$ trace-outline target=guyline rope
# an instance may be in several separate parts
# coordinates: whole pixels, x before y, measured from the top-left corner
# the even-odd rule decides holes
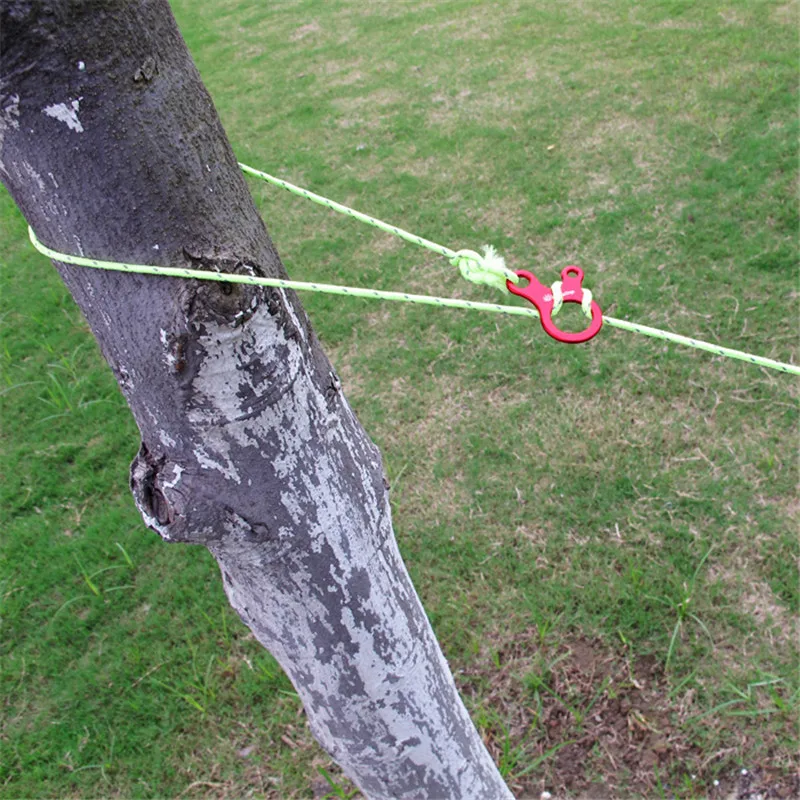
[[[108,261],[61,253],[44,245],[29,226],[30,241],[39,252],[58,262],[99,269],[144,274],[271,287],[355,297],[484,311],[537,318],[539,314],[535,309],[451,298],[291,280],[205,271],[186,268],[157,266]],[[454,266],[458,266],[463,277],[473,282],[492,285],[507,292],[505,281],[519,282],[517,275],[506,267],[504,260],[492,247],[485,247],[483,256],[471,250],[456,251],[399,228],[239,162],[242,171],[288,191],[447,257]],[[613,327],[706,351],[716,355],[732,358],[786,373],[800,375],[800,366],[786,363],[651,327],[603,315],[603,322]],[[557,299],[560,288],[557,282],[552,288]]]

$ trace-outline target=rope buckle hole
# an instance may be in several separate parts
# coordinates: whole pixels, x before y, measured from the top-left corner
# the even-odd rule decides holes
[[[561,281],[554,283],[552,287],[546,287],[531,272],[520,270],[516,272],[518,277],[527,281],[526,285],[516,285],[509,280],[506,287],[511,293],[528,300],[538,309],[542,326],[546,333],[556,340],[565,343],[580,343],[588,341],[600,331],[603,321],[601,309],[593,299],[591,293],[582,287],[584,273],[578,266],[570,265],[561,270]],[[553,318],[565,302],[580,304],[585,314],[590,317],[590,323],[584,330],[576,332],[565,332],[554,323]]]

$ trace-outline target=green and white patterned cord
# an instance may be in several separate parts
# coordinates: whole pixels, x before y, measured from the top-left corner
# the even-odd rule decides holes
[[[107,261],[61,253],[43,245],[29,226],[30,240],[37,250],[54,261],[98,269],[144,274],[317,292],[345,296],[475,310],[538,318],[538,312],[534,308],[469,301],[452,298],[368,289],[364,288],[190,269]],[[278,178],[240,163],[241,169],[245,172],[333,210],[347,215],[449,258],[465,278],[474,282],[491,285],[506,291],[505,279],[518,282],[518,277],[506,267],[504,261],[491,246],[484,247],[484,256],[470,250],[454,251]],[[791,374],[800,375],[800,366],[785,363],[673,333],[603,315],[603,322],[610,326],[698,349]],[[560,287],[554,286],[554,295],[558,296]]]
[[[506,279],[518,284],[519,279],[514,272],[507,268],[503,259],[492,246],[485,246],[483,256],[472,250],[454,251],[447,247],[428,240],[339,203],[239,162],[239,166],[244,173],[260,179],[335,211],[346,215],[417,245],[447,257],[453,266],[458,266],[463,277],[471,282],[492,285],[506,292]]]
[[[100,260],[61,253],[46,246],[37,237],[29,226],[29,236],[32,243],[39,252],[57,262],[104,270],[171,277],[261,286],[331,294],[361,298],[413,303],[455,308],[485,311],[538,318],[538,312],[532,308],[478,302],[449,298],[320,283],[198,270],[187,268],[144,265]]]

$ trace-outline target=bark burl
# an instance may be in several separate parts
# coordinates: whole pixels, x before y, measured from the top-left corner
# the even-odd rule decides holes
[[[141,448],[131,468],[131,487],[145,522],[167,541],[204,544],[218,561],[229,601],[294,682],[316,738],[369,798],[511,798],[471,722],[395,545],[379,453],[358,423],[296,297],[290,292],[113,273],[55,264],[88,321],[132,411],[141,433]],[[217,116],[164,0],[109,2],[6,2],[0,4],[0,177],[42,242],[62,251],[108,259],[279,276],[284,270],[249,194]]]

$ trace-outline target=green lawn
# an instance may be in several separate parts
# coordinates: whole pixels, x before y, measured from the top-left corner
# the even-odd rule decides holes
[[[798,746],[798,560],[797,378],[608,328],[587,346],[557,345],[533,321],[306,294],[303,300],[361,420],[384,453],[399,544],[474,719],[517,796],[724,797],[744,779],[789,793]],[[239,159],[456,249],[495,244],[512,268],[530,269],[549,284],[566,264],[578,263],[605,313],[786,361],[798,362],[797,0],[510,2],[180,2],[172,6]],[[134,423],[80,315],[51,266],[28,245],[24,220],[4,192],[0,197],[2,453],[0,568],[0,797],[271,797],[345,796],[352,789],[313,741],[290,683],[227,606],[213,559],[203,550],[165,544],[143,526],[129,495],[126,472],[139,444]],[[499,291],[465,283],[446,260],[253,180],[250,187],[291,277],[505,302]]]

